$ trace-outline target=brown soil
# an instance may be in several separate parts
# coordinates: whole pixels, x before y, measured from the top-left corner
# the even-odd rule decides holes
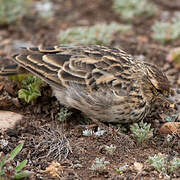
[[[179,137],[174,136],[170,145],[166,140],[166,135],[162,135],[159,131],[161,124],[159,117],[147,118],[146,121],[151,123],[154,130],[153,137],[146,143],[142,145],[137,144],[129,129],[129,125],[125,125],[126,130],[123,135],[115,125],[107,125],[107,131],[104,135],[99,137],[95,136],[85,137],[82,133],[86,126],[93,123],[88,121],[76,110],[69,110],[73,112],[66,122],[62,124],[58,119],[58,113],[62,107],[57,101],[55,97],[51,97],[51,88],[48,86],[44,88],[42,96],[32,105],[21,101],[17,104],[9,103],[0,103],[2,109],[14,111],[24,115],[23,120],[13,129],[9,129],[4,132],[0,132],[0,139],[8,140],[8,145],[4,147],[0,145],[0,151],[6,154],[12,151],[20,142],[24,142],[24,148],[15,159],[16,161],[29,160],[26,169],[34,172],[33,176],[27,179],[68,179],[96,180],[103,179],[112,179],[116,180],[121,179],[148,179],[161,179],[160,174],[151,167],[147,162],[148,157],[160,153],[168,155],[169,161],[175,156],[179,157],[180,147]],[[111,7],[112,3],[111,0],[93,0],[89,1],[83,0],[52,0],[56,5],[56,11],[55,16],[46,22],[38,18],[36,14],[31,15],[22,19],[18,25],[13,24],[6,26],[0,28],[0,62],[2,65],[11,63],[9,60],[11,55],[17,52],[12,46],[14,41],[19,40],[26,42],[30,42],[34,45],[53,45],[58,44],[56,37],[59,31],[73,26],[85,24],[90,25],[100,22],[109,22],[114,21],[123,23],[120,17],[114,13]],[[174,11],[172,4],[169,0],[161,1],[153,0],[160,7],[160,12],[157,16],[146,19],[140,17],[135,19],[133,23],[133,33],[122,36],[116,35],[111,45],[114,46],[120,46],[132,55],[145,55],[145,60],[153,62],[163,69],[167,74],[173,87],[180,88],[180,74],[179,70],[174,68],[173,64],[166,62],[166,56],[170,49],[176,46],[180,46],[180,41],[178,40],[163,46],[152,40],[151,35],[152,34],[150,26],[159,18],[161,11]],[[101,172],[95,172],[90,169],[96,157],[100,158],[105,157],[105,160],[110,162],[105,170]],[[9,94],[13,98],[17,97],[18,85],[8,80],[8,86],[1,91],[1,93]],[[53,177],[44,171],[53,161],[61,163],[58,172],[59,176]],[[112,155],[107,152],[104,146],[112,144],[117,147],[115,151]],[[138,172],[134,167],[134,162],[138,162],[144,164],[142,172]],[[123,166],[127,164],[129,166],[125,172],[118,173],[115,169]],[[178,169],[170,178],[180,179],[180,172]],[[176,10],[180,6],[177,0]]]

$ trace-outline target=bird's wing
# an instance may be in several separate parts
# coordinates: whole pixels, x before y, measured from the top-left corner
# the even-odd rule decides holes
[[[80,46],[56,46],[52,47],[45,47],[25,48],[25,52],[21,54],[14,56],[14,61],[21,66],[43,79],[48,83],[58,88],[60,86],[71,87],[72,84],[76,84],[81,87],[86,88],[91,91],[96,90],[102,89],[106,91],[107,88],[117,92],[122,91],[123,87],[127,87],[127,83],[131,83],[133,79],[133,73],[134,61],[132,57],[120,49],[110,48],[102,46],[90,46],[86,47]]]

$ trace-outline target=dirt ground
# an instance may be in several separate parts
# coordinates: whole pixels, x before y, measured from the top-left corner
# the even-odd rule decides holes
[[[126,130],[122,134],[116,125],[107,125],[108,131],[102,136],[95,136],[85,137],[82,132],[86,129],[85,126],[93,123],[87,120],[78,110],[70,110],[73,114],[62,124],[58,119],[58,113],[63,106],[58,103],[55,97],[51,97],[51,90],[48,85],[43,89],[43,93],[33,105],[25,103],[21,99],[19,105],[11,104],[5,104],[0,102],[1,110],[10,110],[24,115],[22,121],[17,124],[15,128],[6,130],[5,132],[0,132],[0,138],[8,141],[8,145],[4,147],[0,147],[0,151],[6,154],[12,151],[20,142],[24,142],[24,147],[15,160],[20,161],[27,159],[28,163],[26,169],[35,172],[29,179],[63,179],[67,180],[74,179],[88,180],[111,179],[117,180],[124,179],[130,180],[137,179],[149,180],[150,179],[166,179],[147,163],[148,157],[159,153],[168,155],[169,161],[175,156],[180,158],[180,146],[179,137],[175,136],[170,145],[166,142],[166,135],[161,134],[159,131],[162,121],[159,117],[146,118],[146,121],[151,123],[154,130],[153,137],[146,143],[142,145],[137,144],[130,130],[129,125],[122,125]],[[114,21],[123,24],[123,20],[112,11],[112,1],[98,0],[52,0],[56,5],[56,9],[55,16],[47,22],[37,18],[36,14],[30,16],[24,17],[18,25],[12,24],[0,28],[0,64],[11,64],[10,59],[12,54],[17,53],[17,49],[13,49],[13,42],[18,41],[27,42],[33,45],[54,45],[59,44],[56,38],[59,31],[71,27],[84,24],[88,25],[92,25],[98,22],[109,22]],[[111,45],[114,46],[119,46],[132,55],[144,55],[146,61],[155,63],[165,71],[173,87],[180,88],[180,71],[174,67],[171,63],[166,61],[166,57],[170,49],[174,47],[180,46],[180,40],[174,41],[163,46],[154,41],[151,36],[152,32],[151,27],[154,22],[159,19],[162,11],[168,11],[173,14],[174,10],[180,11],[180,4],[178,0],[172,2],[168,0],[151,0],[158,4],[159,12],[155,17],[145,18],[141,17],[137,18],[133,21],[133,32],[121,36],[115,35]],[[7,93],[13,98],[17,97],[18,87],[16,83],[2,79],[1,83],[6,82],[5,88],[1,89],[1,94]],[[91,170],[90,169],[96,157],[100,158],[105,157],[105,160],[110,162],[105,170],[99,173]],[[59,162],[58,171],[59,176],[53,177],[44,170],[54,162]],[[117,147],[115,151],[112,155],[107,152],[104,147],[112,144]],[[139,173],[134,167],[135,162],[143,163],[143,170]],[[128,165],[126,172],[119,173],[114,169]],[[180,170],[178,170],[172,175],[171,179],[180,179]]]

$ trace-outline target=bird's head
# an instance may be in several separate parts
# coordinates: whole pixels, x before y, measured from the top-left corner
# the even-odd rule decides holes
[[[171,92],[170,84],[166,76],[163,72],[153,65],[151,64],[145,63],[146,69],[146,73],[148,78],[152,85],[153,89],[153,94],[157,96],[159,96],[170,97],[168,96],[172,93]]]
[[[173,94],[173,90],[171,89],[170,84],[165,74],[159,69],[153,65],[152,64],[144,63],[145,75],[143,78],[143,82],[144,82],[142,86],[143,92],[144,97],[146,98],[149,103],[149,104],[154,105],[157,107],[166,111],[170,108],[170,109],[174,108],[173,103],[171,99],[171,95]]]

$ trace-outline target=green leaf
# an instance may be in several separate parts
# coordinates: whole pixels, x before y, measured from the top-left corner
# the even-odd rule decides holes
[[[23,144],[24,143],[20,143],[10,154],[10,158],[7,160],[13,160],[18,153],[22,150]]]
[[[15,74],[17,75],[8,76],[8,79],[11,80],[15,81],[16,82],[22,82],[27,76],[27,74]]]
[[[18,97],[25,100],[28,103],[36,99],[37,99],[37,97],[41,96],[40,88],[46,84],[39,78],[35,76],[31,75],[29,75],[26,79],[22,81],[22,85],[23,89],[20,89],[18,93]]]
[[[17,165],[15,170],[17,171],[15,172],[18,172],[22,170],[26,165],[27,164],[27,160],[25,160],[23,161]]]
[[[6,160],[6,156],[4,156],[0,162],[0,175],[1,177],[4,173],[3,169],[2,169],[5,164]]]
[[[32,172],[25,170],[27,171],[23,171],[15,174],[14,179],[21,179],[27,177],[29,177],[32,173]]]
[[[20,89],[18,92],[18,98],[23,99],[27,102],[29,102],[28,99],[28,90],[24,89]]]
[[[40,90],[36,89],[36,87],[30,86],[30,89],[28,90],[24,89],[20,89],[18,92],[18,98],[24,99],[24,100],[28,103],[33,100],[40,96],[41,96],[41,94]]]
[[[39,78],[36,76],[32,75],[28,75],[22,82],[22,88],[26,89],[30,89],[31,84],[32,85],[35,85],[37,89],[41,89],[39,88],[45,85],[44,81],[43,81]]]

